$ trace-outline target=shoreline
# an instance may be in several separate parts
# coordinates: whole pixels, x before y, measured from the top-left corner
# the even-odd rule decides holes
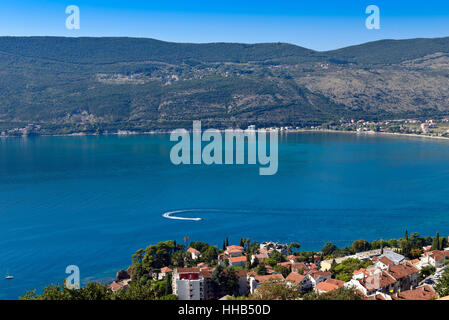
[[[449,137],[414,134],[401,133],[385,132],[363,131],[365,132],[349,131],[326,129],[294,129],[282,131],[278,129],[280,134],[297,133],[337,133],[352,134],[370,136],[396,136],[403,137],[424,138],[444,140],[449,140]],[[51,134],[35,135],[13,136],[0,136],[0,139],[13,138],[45,137],[72,137],[95,136],[127,136],[150,135],[158,135],[169,134],[175,129],[168,131],[157,131],[137,132],[121,133],[117,132],[113,133],[103,133],[99,134],[95,133],[83,133],[61,134]],[[223,132],[228,129],[215,129],[218,131]],[[255,131],[257,132],[257,128]]]

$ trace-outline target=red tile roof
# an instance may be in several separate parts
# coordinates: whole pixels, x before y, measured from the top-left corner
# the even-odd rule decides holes
[[[246,256],[240,256],[236,257],[229,257],[229,260],[232,262],[230,263],[246,262],[247,260]]]
[[[171,268],[167,267],[163,267],[162,269],[161,267],[161,272],[168,273],[173,271]]]
[[[187,251],[192,253],[199,254],[200,254],[200,251],[196,250],[197,249],[191,247],[187,249]]]
[[[286,280],[292,282],[299,284],[302,282],[305,277],[305,276],[295,272],[291,272],[287,277]]]
[[[319,291],[329,292],[335,290],[337,290],[339,287],[333,284],[325,282],[321,282],[317,284],[316,289]]]
[[[382,256],[379,260],[379,261],[388,266],[390,266],[394,265],[394,262],[388,258],[384,256],[383,258]]]
[[[113,282],[109,285],[110,287],[114,292],[118,290],[122,287],[122,285],[115,282]]]
[[[245,250],[244,249],[242,246],[232,245],[230,247],[229,245],[226,249],[227,252],[228,250],[228,252],[232,250],[241,251]]]
[[[290,261],[286,261],[288,262],[283,262],[277,263],[277,265],[282,266],[283,266],[287,267],[291,265],[293,263]]]
[[[403,263],[405,264],[395,265],[391,266],[388,271],[394,278],[398,280],[405,277],[419,272],[417,268],[412,265],[408,263]]]
[[[176,273],[198,273],[200,272],[199,268],[193,267],[195,268],[180,268],[174,269],[178,272]]]
[[[411,290],[404,291],[393,296],[392,298],[395,300],[421,300],[438,299],[438,295],[435,292],[431,286],[425,285],[425,286]]]
[[[274,274],[270,275],[256,275],[254,279],[260,283],[262,283],[266,281],[273,280],[284,280],[284,276],[283,278],[282,274]]]

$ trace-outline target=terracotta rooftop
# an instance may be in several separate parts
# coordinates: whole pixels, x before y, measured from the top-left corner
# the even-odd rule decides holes
[[[335,290],[339,289],[339,288],[343,287],[344,283],[344,281],[341,281],[333,279],[328,279],[325,281],[321,282],[317,284],[316,289],[319,291],[329,292]]]
[[[235,250],[242,251],[245,249],[241,246],[235,245],[230,245],[232,246],[228,246],[226,249],[226,251]]]
[[[284,280],[284,276],[283,278],[282,274],[273,274],[271,275],[259,275],[255,276],[255,280],[259,282],[260,283],[262,283],[266,281],[273,280]]]
[[[178,272],[176,273],[198,273],[200,272],[199,268],[194,267],[192,268],[180,268],[174,269]]]
[[[393,266],[394,264],[394,262],[388,258],[384,256],[380,258],[379,261],[388,266]]]
[[[236,257],[229,257],[229,260],[233,263],[244,262],[248,261],[247,260],[246,256],[240,256]]]
[[[395,300],[421,300],[438,299],[438,296],[430,285],[426,285],[425,286],[411,290],[404,291],[397,294],[392,297]]]
[[[405,264],[395,265],[390,267],[388,271],[394,278],[398,280],[405,277],[419,272],[417,268],[412,265],[408,263],[403,263]]]
[[[113,291],[116,291],[118,290],[123,286],[115,282],[113,282],[109,285]]]
[[[305,277],[305,276],[295,272],[291,272],[287,277],[286,280],[292,282],[299,284],[302,282]]]
[[[200,254],[200,251],[196,250],[197,249],[191,247],[187,249],[187,251],[192,253],[199,254]]]

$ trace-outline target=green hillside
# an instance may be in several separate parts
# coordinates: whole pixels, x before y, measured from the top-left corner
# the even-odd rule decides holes
[[[190,120],[201,119],[205,125],[217,127],[245,126],[251,123],[262,125],[290,125],[301,126],[352,118],[377,119],[408,117],[439,117],[449,114],[449,38],[434,39],[384,40],[327,52],[319,52],[284,43],[248,44],[222,43],[201,44],[171,43],[152,39],[122,38],[4,37],[0,37],[0,130],[22,127],[31,124],[42,126],[39,133],[106,132],[120,129],[141,131],[172,128],[189,124]]]

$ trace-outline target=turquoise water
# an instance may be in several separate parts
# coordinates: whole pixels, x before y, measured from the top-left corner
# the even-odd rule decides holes
[[[370,240],[403,236],[405,229],[425,235],[449,234],[449,141],[414,138],[325,133],[300,133],[280,136],[278,173],[273,176],[259,176],[257,165],[225,166],[173,166],[169,160],[170,142],[167,135],[10,138],[0,141],[0,298],[15,299],[28,290],[63,281],[66,265],[74,264],[80,267],[82,281],[111,279],[117,270],[128,266],[133,252],[155,242],[172,239],[182,242],[183,236],[189,236],[191,240],[206,241],[220,246],[227,235],[232,243],[237,243],[242,236],[257,240],[299,241],[304,249],[319,249],[329,240],[342,247],[359,238]],[[164,211],[194,209],[183,216],[202,217],[202,221],[169,220],[162,217]],[[15,280],[5,280],[4,276],[8,270]]]

